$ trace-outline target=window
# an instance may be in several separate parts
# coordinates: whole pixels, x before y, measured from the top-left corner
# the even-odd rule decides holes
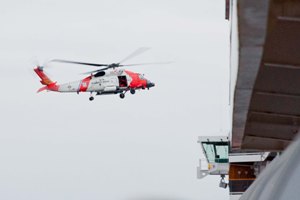
[[[228,145],[215,145],[216,151],[216,160],[214,161],[222,163],[227,163],[228,161]]]
[[[206,143],[202,143],[203,147],[204,150],[207,158],[208,162],[215,162],[215,154],[214,145],[212,144]]]
[[[220,142],[202,142],[202,145],[206,155],[208,162],[226,163],[228,162],[228,151],[229,145],[228,143]]]
[[[93,75],[96,77],[104,76],[105,75],[105,71],[102,71],[98,72],[95,74]]]
[[[146,80],[143,75],[139,74],[139,78],[142,80]]]

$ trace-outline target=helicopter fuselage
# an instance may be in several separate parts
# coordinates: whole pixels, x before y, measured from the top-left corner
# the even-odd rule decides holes
[[[51,91],[67,93],[74,92],[78,93],[83,92],[88,92],[93,93],[95,91],[96,95],[111,94],[116,94],[121,93],[120,97],[124,99],[124,93],[129,90],[133,95],[136,89],[143,89],[153,87],[155,84],[148,80],[144,78],[144,76],[138,73],[133,72],[125,70],[119,70],[115,69],[113,70],[101,71],[95,74],[92,74],[84,79],[61,84],[57,84],[53,82],[44,74],[43,69],[37,68],[33,69],[41,79],[41,83],[47,86],[41,88],[38,92],[45,90],[49,90]]]

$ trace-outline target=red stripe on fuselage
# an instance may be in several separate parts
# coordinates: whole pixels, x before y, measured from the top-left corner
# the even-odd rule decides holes
[[[129,71],[126,70],[125,72],[132,78],[132,81],[130,82],[129,87],[134,89],[139,88],[146,88],[147,82],[148,81],[140,79],[139,75],[140,74]]]
[[[81,81],[80,85],[79,90],[79,92],[86,92],[90,82],[91,78],[91,76],[85,78]]]

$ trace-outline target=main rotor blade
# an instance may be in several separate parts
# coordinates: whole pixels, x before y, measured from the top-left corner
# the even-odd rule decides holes
[[[99,71],[103,71],[101,70],[94,70],[92,71],[85,72],[83,73],[79,73],[82,74],[92,74]]]
[[[149,47],[142,47],[136,50],[128,56],[119,62],[120,63],[125,62],[125,61],[130,59],[136,56],[141,54],[150,49]]]
[[[124,66],[132,66],[147,65],[154,65],[159,64],[157,65],[162,64],[170,64],[174,62],[170,61],[167,61],[169,62],[160,62],[146,63],[131,64],[124,64]]]
[[[102,64],[90,63],[80,62],[74,61],[64,60],[58,59],[54,59],[50,61],[53,62],[58,62],[62,63],[77,64],[86,65],[98,67],[105,66],[109,66],[109,64]]]
[[[82,73],[80,74],[92,74],[96,72],[107,70],[108,69],[112,67],[106,67],[104,68],[103,68],[91,71]]]

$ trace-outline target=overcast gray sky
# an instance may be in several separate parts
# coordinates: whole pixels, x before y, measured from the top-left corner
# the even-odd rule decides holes
[[[0,8],[0,59],[1,63],[0,72],[1,93],[0,106],[1,110],[0,143],[0,199],[11,200],[29,199],[34,200],[71,200],[88,199],[125,200],[161,200],[228,199],[228,190],[218,188],[219,177],[208,177],[202,180],[196,180],[196,169],[201,152],[197,140],[198,135],[226,135],[229,129],[228,102],[229,24],[224,18],[224,1],[192,0],[188,1],[172,0],[165,1],[161,0],[142,1],[138,0],[87,0],[83,1],[59,0],[2,1]],[[172,64],[136,67],[129,68],[133,71],[144,73],[147,78],[156,83],[155,87],[147,91],[138,92],[134,95],[129,94],[122,100],[117,96],[97,96],[93,102],[88,101],[89,94],[62,94],[48,92],[37,94],[36,90],[41,86],[37,77],[32,76],[33,61],[36,57],[42,62],[47,59],[56,58],[105,63],[118,62],[136,49],[143,46],[152,47],[149,51],[129,61],[129,63],[171,61],[176,61]],[[48,70],[52,79],[61,82],[82,78],[78,73],[92,69],[82,66],[51,65]]]

